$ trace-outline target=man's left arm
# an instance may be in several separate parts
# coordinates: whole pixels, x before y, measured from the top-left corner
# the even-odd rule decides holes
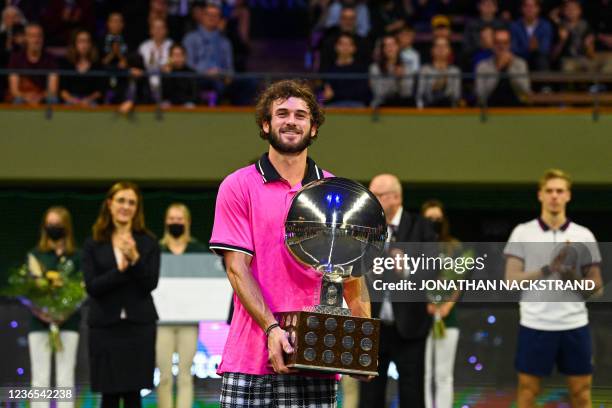
[[[592,280],[595,285],[593,290],[582,294],[586,298],[584,299],[600,297],[603,293],[603,281],[601,273],[601,268],[599,264],[593,264],[585,267],[584,280]]]
[[[344,284],[344,298],[353,316],[371,318],[371,308],[369,295],[366,284],[365,277],[361,275],[361,277],[348,280]]]

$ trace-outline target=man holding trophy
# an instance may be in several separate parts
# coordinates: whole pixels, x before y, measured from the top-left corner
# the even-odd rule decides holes
[[[296,338],[295,319],[292,330],[284,330],[287,320],[280,313],[306,310],[320,303],[329,291],[322,294],[324,269],[333,269],[330,254],[328,265],[321,265],[316,269],[289,251],[285,243],[285,221],[295,196],[307,183],[333,176],[319,168],[307,154],[307,148],[316,138],[325,116],[308,86],[294,81],[282,81],[271,85],[260,95],[256,109],[256,119],[262,138],[270,143],[269,151],[256,163],[238,170],[226,177],[219,189],[210,249],[224,256],[227,273],[234,290],[234,315],[218,372],[223,376],[221,407],[263,406],[288,407],[334,407],[336,403],[337,383],[336,370],[306,371],[290,363],[292,353],[308,354],[301,338]],[[340,291],[355,318],[370,318],[370,306],[363,278],[346,279]],[[320,210],[312,208],[312,215]],[[362,231],[360,237],[369,236]]]

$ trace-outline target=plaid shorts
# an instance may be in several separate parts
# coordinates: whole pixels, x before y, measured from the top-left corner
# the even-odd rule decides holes
[[[336,379],[297,376],[293,375],[256,375],[237,373],[224,373],[220,401],[222,408],[246,407],[295,408],[331,408],[336,407],[337,383]]]

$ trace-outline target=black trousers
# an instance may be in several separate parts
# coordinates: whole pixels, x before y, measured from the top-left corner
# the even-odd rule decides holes
[[[381,324],[379,356],[379,376],[368,383],[362,382],[360,386],[360,408],[385,407],[385,403],[387,380],[387,373],[390,362],[394,362],[397,368],[399,376],[398,383],[400,408],[424,408],[424,371],[426,338],[422,338],[406,340],[401,338],[395,326]]]
[[[125,408],[141,408],[141,397],[139,391],[132,391],[134,392],[114,393],[102,393],[101,408],[120,408],[120,401],[122,398],[124,403],[123,406]]]

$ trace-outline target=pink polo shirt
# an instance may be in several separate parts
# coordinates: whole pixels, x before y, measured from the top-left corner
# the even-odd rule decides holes
[[[302,182],[292,187],[278,173],[269,160],[266,152],[256,164],[242,168],[227,176],[220,186],[217,197],[214,223],[210,244],[211,250],[220,253],[227,250],[237,251],[252,255],[251,269],[253,277],[258,283],[265,301],[273,313],[298,310],[318,304],[322,277],[311,268],[306,267],[296,261],[286,248],[284,242],[284,222],[294,196],[306,183],[333,175],[318,168],[309,157],[307,161],[308,168],[306,176]],[[268,362],[267,341],[263,331],[234,295],[234,313],[218,373],[230,372],[261,375],[274,373]]]

